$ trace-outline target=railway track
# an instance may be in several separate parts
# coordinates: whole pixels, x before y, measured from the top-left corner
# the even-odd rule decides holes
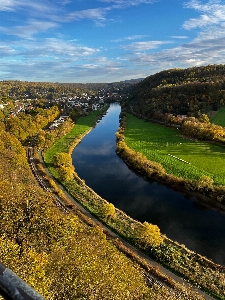
[[[59,196],[55,194],[54,190],[51,187],[48,182],[48,181],[43,178],[42,174],[40,174],[40,170],[37,168],[37,164],[36,160],[34,156],[34,148],[32,147],[28,147],[27,152],[27,154],[28,162],[32,171],[37,181],[43,190],[47,192],[51,192],[54,196],[55,201],[55,205],[61,210],[66,213],[70,212],[69,211],[69,209],[67,206]]]

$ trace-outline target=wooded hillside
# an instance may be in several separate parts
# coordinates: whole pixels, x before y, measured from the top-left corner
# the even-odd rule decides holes
[[[194,67],[186,69],[172,69],[160,72],[150,76],[135,86],[127,102],[127,106],[130,110],[138,115],[149,119],[156,118],[161,114],[170,113],[176,115],[184,115],[198,117],[202,114],[206,114],[210,111],[217,110],[225,104],[225,65],[208,65],[210,66],[198,67]]]

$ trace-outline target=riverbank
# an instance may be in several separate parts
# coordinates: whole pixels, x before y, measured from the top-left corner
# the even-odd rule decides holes
[[[63,184],[70,193],[78,201],[105,223],[116,231],[127,240],[136,246],[139,247],[149,255],[179,274],[194,283],[200,286],[203,290],[207,290],[209,294],[217,295],[217,298],[224,299],[224,285],[225,271],[223,267],[212,262],[181,245],[163,236],[164,242],[158,247],[146,247],[146,245],[135,236],[136,229],[143,226],[143,224],[134,220],[119,210],[115,208],[115,213],[110,217],[106,215],[102,217],[102,207],[109,204],[108,202],[100,197],[92,190],[86,186],[83,180],[82,180],[75,174],[73,181],[67,182],[63,182]],[[68,148],[67,152],[72,150]]]

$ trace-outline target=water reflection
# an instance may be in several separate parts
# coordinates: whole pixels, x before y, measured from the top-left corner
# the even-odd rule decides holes
[[[204,255],[218,263],[225,265],[225,256],[223,252],[225,245],[225,215],[213,210],[208,209],[193,200],[189,200],[179,193],[158,184],[154,182],[152,183],[147,182],[132,172],[115,153],[115,133],[119,126],[119,122],[118,118],[120,111],[120,105],[111,105],[109,111],[101,121],[82,141],[75,149],[73,153],[73,163],[77,172],[81,178],[85,179],[86,183],[100,195],[120,209],[124,211],[133,218],[142,222],[145,221],[158,225],[163,233],[172,239],[184,244],[189,248]]]

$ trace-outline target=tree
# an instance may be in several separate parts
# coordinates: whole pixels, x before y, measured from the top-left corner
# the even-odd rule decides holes
[[[63,181],[69,181],[73,179],[74,173],[74,166],[70,165],[72,166],[65,166],[63,165],[59,167],[58,171],[59,179]]]
[[[0,110],[0,122],[4,122],[5,118],[5,116],[2,110]]]
[[[82,114],[82,111],[80,107],[78,108],[74,108],[70,113],[70,117],[74,123],[75,122],[76,122],[78,117]]]
[[[113,245],[106,239],[104,234],[94,228],[83,227],[66,239],[61,243],[56,244],[49,259],[49,264],[48,268],[53,280],[52,284],[50,288],[54,296],[50,299],[90,299],[94,300],[101,299],[116,299],[120,300],[139,299],[151,299],[150,294],[150,289],[147,288],[143,277],[141,276],[140,269],[137,265],[133,266],[125,255],[119,253]]]
[[[60,153],[56,153],[53,158],[53,164],[55,167],[59,167],[63,166],[66,167],[70,167],[72,164],[72,160],[71,156],[67,153],[63,152],[58,152]]]
[[[141,225],[137,231],[137,238],[140,239],[141,243],[145,245],[145,248],[156,246],[156,247],[160,245],[163,241],[163,239],[161,235],[159,227],[156,225],[151,224],[147,222],[144,222],[142,226]]]
[[[199,118],[199,121],[203,123],[210,123],[209,117],[205,114],[201,114]]]
[[[115,213],[115,208],[113,204],[111,203],[105,203],[101,206],[100,211],[100,216],[104,219],[108,220],[114,217]]]
[[[37,135],[36,142],[37,147],[43,148],[45,145],[45,136],[44,131],[42,131]]]
[[[213,183],[213,179],[207,176],[202,176],[197,182],[197,187],[200,189],[204,188],[208,188],[212,187]]]
[[[68,153],[62,152],[58,153],[56,153],[53,158],[53,165],[59,170],[57,170],[59,177],[62,181],[69,181],[73,179],[74,171],[74,167],[72,164],[72,160],[71,156]]]

